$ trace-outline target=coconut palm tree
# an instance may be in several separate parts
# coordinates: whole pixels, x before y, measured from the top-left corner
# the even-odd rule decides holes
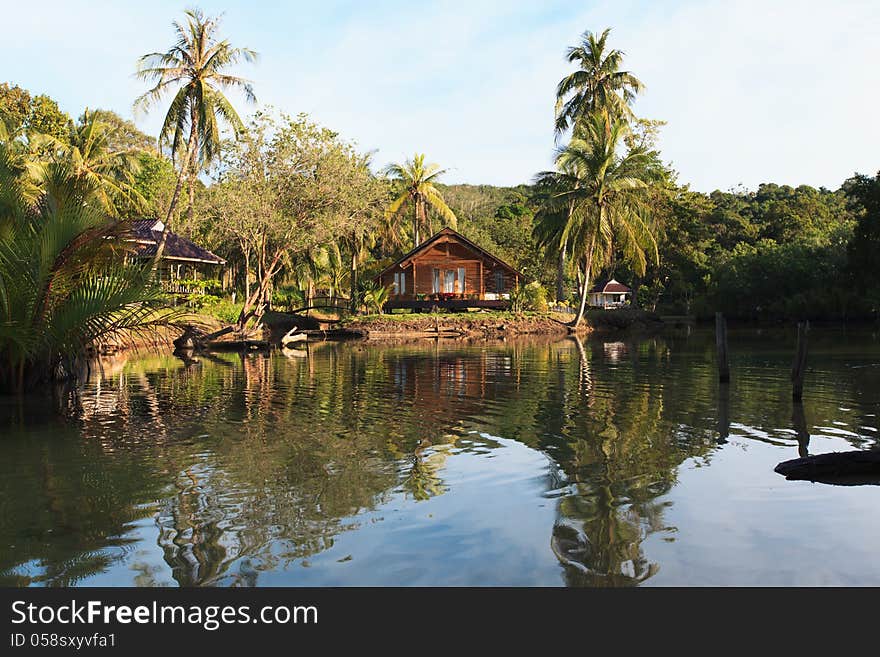
[[[595,111],[601,109],[619,118],[629,120],[633,117],[629,105],[643,88],[643,84],[631,72],[620,70],[624,53],[618,49],[607,50],[607,40],[610,33],[610,28],[597,35],[589,30],[583,33],[580,44],[569,48],[566,54],[567,61],[578,64],[578,69],[562,79],[557,87],[555,132],[559,135]]]
[[[413,249],[420,244],[420,230],[428,227],[428,207],[442,216],[452,227],[456,226],[456,216],[446,203],[441,194],[434,184],[446,171],[434,163],[425,163],[425,154],[415,154],[411,160],[406,160],[403,164],[397,163],[390,164],[383,169],[383,173],[397,183],[396,197],[385,212],[389,218],[398,217],[406,206],[410,206],[413,213],[412,225],[413,229]]]
[[[188,213],[192,214],[195,181],[199,170],[209,165],[219,154],[221,124],[231,127],[237,136],[245,131],[244,123],[223,92],[231,90],[241,90],[249,102],[256,102],[251,83],[245,79],[228,74],[227,69],[243,61],[252,63],[258,57],[254,50],[232,46],[229,41],[218,37],[219,19],[206,17],[198,8],[185,11],[186,22],[173,22],[177,40],[168,51],[148,53],[139,59],[136,77],[156,84],[135,101],[135,109],[148,109],[169,92],[176,90],[165,117],[159,136],[160,142],[170,147],[172,158],[179,167],[177,183],[166,214],[165,225],[154,261],[157,263],[163,252],[171,219],[185,178],[189,185],[189,200]]]
[[[139,151],[135,149],[119,150],[112,147],[119,129],[99,119],[97,115],[86,109],[80,122],[72,126],[67,141],[62,141],[50,135],[36,135],[31,140],[31,145],[39,151],[50,154],[50,160],[64,163],[72,175],[84,178],[89,186],[95,190],[96,196],[104,211],[117,217],[119,204],[123,203],[136,210],[145,207],[146,201],[135,187],[135,176],[140,170]],[[39,179],[46,175],[47,165],[36,166]]]
[[[571,201],[572,209],[566,222],[562,223],[551,212],[546,215],[544,232],[559,244],[567,244],[577,265],[581,284],[579,310],[571,325],[578,326],[583,319],[592,273],[617,248],[637,272],[644,272],[648,257],[658,260],[657,246],[649,224],[649,203],[646,193],[652,180],[651,157],[640,149],[632,149],[621,155],[616,151],[628,129],[626,123],[620,119],[611,119],[606,112],[596,112],[584,118],[581,128],[582,137],[574,139],[557,154],[557,171],[541,173],[539,177],[555,176],[565,188],[555,196],[557,201]]]
[[[567,263],[568,244],[563,240],[564,228],[571,219],[575,204],[575,197],[573,193],[581,182],[578,172],[574,170],[575,162],[569,161],[565,163],[567,170],[544,172],[537,175],[535,179],[538,195],[541,199],[540,206],[535,215],[533,234],[538,244],[546,248],[548,252],[557,254],[557,270],[556,297],[557,303],[565,300],[565,282]]]

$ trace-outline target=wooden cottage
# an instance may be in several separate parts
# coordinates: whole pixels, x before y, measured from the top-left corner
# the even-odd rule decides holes
[[[451,309],[482,308],[503,309],[510,307],[510,293],[519,286],[522,275],[512,267],[454,230],[446,227],[403,256],[377,276],[376,281],[390,290],[390,297],[385,306],[386,310],[405,308],[417,310],[434,308]]]

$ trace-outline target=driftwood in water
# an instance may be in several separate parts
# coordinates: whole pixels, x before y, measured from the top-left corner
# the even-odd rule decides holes
[[[307,340],[307,335],[304,333],[298,333],[298,328],[294,327],[283,336],[281,340],[281,345],[284,346],[290,344]]]
[[[720,312],[716,312],[715,316],[716,322],[716,346],[719,381],[725,383],[730,381],[730,374],[728,356],[727,333],[727,326],[726,321]]]
[[[836,452],[804,457],[779,463],[774,470],[790,480],[802,480],[843,485],[880,484],[880,450],[857,450],[845,452]]]
[[[205,348],[207,344],[216,339],[233,332],[235,329],[231,326],[207,334],[191,325],[187,325],[182,335],[173,341],[175,348],[179,350],[200,350]]]
[[[799,322],[797,328],[797,342],[796,351],[791,371],[792,391],[792,397],[794,401],[801,401],[803,393],[804,376],[806,371],[807,339],[809,328],[809,322]]]

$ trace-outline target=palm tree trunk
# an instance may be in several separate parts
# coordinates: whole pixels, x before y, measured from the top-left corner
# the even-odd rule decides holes
[[[556,296],[557,302],[561,302],[565,299],[564,280],[564,274],[566,255],[566,246],[564,243],[559,252],[557,264],[557,273]]]
[[[190,134],[187,145],[187,152],[178,176],[174,192],[167,211],[162,232],[151,266],[151,275],[154,275],[160,262],[166,246],[169,227],[173,213],[178,203],[184,180],[184,174],[187,170],[191,161],[195,159],[196,149],[196,134],[197,118],[194,111],[191,120]]]
[[[414,238],[413,248],[415,248],[420,244],[419,234],[420,212],[421,200],[417,197],[414,204],[413,232]]]
[[[596,232],[592,237],[589,248],[585,257],[583,282],[581,290],[579,309],[577,315],[570,325],[576,329],[583,319],[585,312],[590,286],[590,276],[592,268],[592,263],[596,245],[598,240],[599,226],[601,225],[603,214],[600,209],[599,221]]]

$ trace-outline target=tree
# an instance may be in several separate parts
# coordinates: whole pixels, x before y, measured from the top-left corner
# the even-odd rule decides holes
[[[566,182],[566,190],[557,194],[557,200],[572,200],[572,210],[566,222],[560,226],[556,218],[548,217],[547,221],[553,221],[552,229],[558,232],[556,243],[568,245],[577,264],[580,281],[580,308],[572,324],[576,328],[583,319],[592,275],[596,266],[609,255],[615,241],[627,260],[643,273],[649,256],[656,261],[658,257],[655,239],[650,228],[645,193],[649,186],[649,158],[641,149],[633,149],[620,156],[617,149],[627,131],[624,121],[610,119],[608,113],[600,112],[587,116],[582,124],[582,138],[575,139],[557,155],[558,178]]]
[[[877,266],[877,255],[880,251],[880,172],[874,178],[859,174],[846,182],[844,187],[847,195],[855,209],[859,212],[857,223],[847,250],[847,268],[850,279],[857,289],[868,298],[868,303],[873,306],[872,311],[875,316],[880,314],[880,273]]]
[[[241,89],[249,102],[256,102],[252,86],[247,80],[225,73],[227,69],[242,61],[253,62],[258,57],[252,49],[234,47],[225,39],[218,39],[219,19],[206,17],[198,8],[185,11],[185,24],[175,21],[176,42],[168,51],[145,54],[139,61],[136,74],[142,80],[155,82],[154,86],[135,101],[135,108],[149,108],[170,91],[177,89],[166,115],[159,135],[160,143],[169,145],[173,160],[179,165],[178,179],[167,211],[161,238],[154,259],[155,264],[161,258],[166,242],[169,227],[185,178],[189,185],[189,200],[188,213],[192,221],[195,181],[198,171],[214,161],[220,150],[220,128],[224,124],[232,128],[238,137],[245,129],[238,114],[223,92],[233,89]]]
[[[341,181],[343,198],[338,208],[348,216],[341,218],[347,226],[347,230],[342,236],[342,241],[347,249],[349,257],[350,309],[354,312],[359,308],[358,277],[359,264],[368,253],[368,249],[374,245],[382,214],[382,207],[387,196],[387,186],[371,173],[369,156],[360,156],[353,153],[346,180]]]
[[[550,251],[557,253],[556,268],[556,302],[563,302],[566,298],[565,287],[568,244],[565,227],[571,221],[575,206],[575,193],[581,182],[580,173],[575,169],[576,161],[567,159],[558,162],[558,166],[565,168],[559,171],[543,172],[536,177],[536,184],[542,196],[542,204],[535,216],[533,232],[538,242]]]
[[[236,240],[250,267],[252,261],[257,271],[257,285],[246,297],[238,325],[243,328],[251,317],[261,314],[271,286],[284,267],[292,265],[305,254],[342,236],[353,234],[364,219],[363,199],[352,193],[351,183],[367,175],[367,159],[334,132],[313,123],[304,114],[294,118],[283,115],[278,121],[265,114],[258,114],[251,123],[248,142],[228,142],[221,177],[207,192],[208,202],[203,220],[212,225],[213,229]]]
[[[143,151],[153,153],[158,151],[156,139],[140,131],[132,121],[125,119],[115,112],[110,110],[97,109],[93,110],[86,109],[78,120],[78,124],[83,125],[89,116],[110,127],[111,138],[108,143],[109,147],[118,151]]]
[[[442,216],[454,228],[456,224],[456,216],[446,203],[441,193],[434,184],[446,171],[434,163],[425,164],[425,154],[415,154],[413,158],[402,163],[391,163],[382,172],[396,182],[396,197],[387,209],[388,217],[397,217],[406,206],[411,206],[413,214],[412,226],[413,232],[413,249],[420,244],[420,232],[422,228],[428,229],[428,211],[429,207]]]
[[[111,215],[118,216],[118,205],[123,204],[141,210],[146,202],[134,187],[135,175],[139,169],[138,153],[133,149],[117,150],[113,145],[122,143],[117,136],[118,129],[100,120],[86,109],[79,124],[72,127],[67,140],[60,140],[48,134],[37,135],[30,141],[39,150],[49,151],[51,161],[63,163],[72,175],[87,180],[104,211]],[[39,167],[45,176],[46,163]]]
[[[614,117],[626,120],[634,118],[629,105],[643,88],[643,84],[631,72],[620,70],[624,53],[618,49],[606,50],[610,28],[603,31],[599,36],[589,31],[583,32],[580,45],[568,48],[566,57],[570,63],[577,63],[578,69],[561,80],[557,87],[555,132],[559,135],[577,124],[598,110],[606,111]]]
[[[56,101],[46,95],[32,96],[28,91],[17,86],[10,87],[8,83],[1,83],[0,88],[0,119],[4,120],[10,133],[22,133],[30,136],[38,134],[45,134],[62,141],[67,138],[72,122],[69,116],[60,110]]]
[[[7,83],[0,83],[0,118],[5,124],[7,130],[12,133],[24,128],[31,112],[31,94],[17,85],[11,86]]]
[[[134,189],[143,197],[145,204],[144,213],[151,217],[164,216],[164,211],[170,202],[174,192],[177,175],[170,160],[159,153],[152,153],[143,150],[138,156],[138,170],[134,176]],[[136,214],[138,209],[128,208],[127,214]]]

